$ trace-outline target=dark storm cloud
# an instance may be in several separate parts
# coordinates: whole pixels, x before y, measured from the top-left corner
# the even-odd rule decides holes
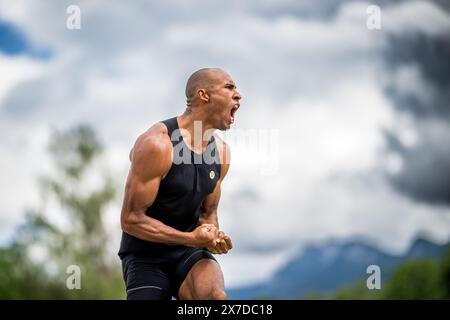
[[[403,145],[401,141],[394,132],[386,132],[388,148],[401,156],[403,163],[402,169],[398,174],[390,176],[390,180],[395,187],[407,195],[417,200],[430,203],[450,205],[450,58],[450,29],[434,34],[418,31],[406,30],[404,34],[397,34],[389,36],[386,54],[386,62],[393,78],[403,68],[413,68],[418,71],[421,87],[407,87],[411,82],[399,82],[391,81],[386,88],[387,95],[391,98],[396,109],[413,117],[417,138],[417,143],[408,147]],[[448,13],[450,6],[444,2],[438,1],[440,8]]]
[[[394,134],[388,132],[386,135],[390,149],[401,155],[403,162],[403,166],[400,173],[390,177],[390,180],[395,187],[412,198],[429,203],[446,205],[450,204],[450,145],[448,135],[449,131],[441,125],[441,129],[423,128],[419,128],[421,143],[415,147],[409,148],[404,146]],[[435,128],[436,121],[429,124]]]
[[[395,71],[402,66],[413,65],[417,67],[422,77],[430,87],[420,89],[431,91],[429,92],[415,92],[409,91],[407,95],[400,92],[402,88],[391,86],[387,88],[387,93],[394,99],[396,107],[400,110],[404,110],[413,113],[417,118],[426,117],[430,117],[441,118],[450,116],[450,110],[449,106],[450,96],[450,33],[434,37],[419,33],[417,34],[410,34],[403,37],[393,36],[389,38],[389,45],[387,55],[387,64]],[[431,102],[425,103],[421,95],[430,93]]]

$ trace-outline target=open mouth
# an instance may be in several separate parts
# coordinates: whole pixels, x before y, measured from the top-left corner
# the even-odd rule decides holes
[[[239,104],[235,104],[237,105],[234,105],[230,112],[230,117],[231,123],[234,123],[234,119],[236,111],[239,109],[240,105]]]

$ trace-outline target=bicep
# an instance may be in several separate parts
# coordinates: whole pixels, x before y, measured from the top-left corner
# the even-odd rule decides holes
[[[125,193],[124,206],[126,212],[145,212],[146,209],[152,205],[156,197],[159,187],[161,178],[158,176],[147,179],[143,179],[135,172],[131,169],[128,177],[125,189]]]
[[[152,205],[156,197],[162,177],[166,169],[166,165],[167,161],[164,150],[151,144],[144,145],[138,144],[133,150],[131,166],[127,180],[125,190],[124,201],[122,211],[122,219],[129,219],[145,213],[148,207]]]

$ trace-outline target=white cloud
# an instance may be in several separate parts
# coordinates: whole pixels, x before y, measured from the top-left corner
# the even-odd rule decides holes
[[[25,56],[11,57],[4,55],[0,51],[0,110],[2,106],[2,101],[6,96],[18,83],[35,78],[42,74],[43,68],[43,64],[36,61]]]
[[[393,6],[391,9],[382,11],[382,28],[391,32],[398,34],[403,34],[414,33],[418,31],[433,36],[450,32],[450,15],[441,9],[431,1],[406,1],[397,6]]]

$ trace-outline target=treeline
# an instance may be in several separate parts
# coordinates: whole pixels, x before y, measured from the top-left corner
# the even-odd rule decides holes
[[[311,292],[301,297],[301,299],[326,299],[349,300],[397,300],[401,299],[414,300],[450,299],[450,248],[448,248],[440,260],[427,258],[413,259],[408,260],[400,264],[394,271],[389,278],[384,281],[379,289],[373,289],[369,290],[365,280],[339,289],[330,294],[315,293]]]
[[[118,256],[111,254],[110,235],[105,229],[103,219],[106,207],[112,202],[116,194],[115,182],[99,161],[102,151],[102,147],[92,129],[87,126],[79,126],[65,132],[55,132],[48,148],[56,170],[53,175],[40,178],[39,183],[42,202],[39,208],[27,209],[25,222],[16,231],[8,246],[0,249],[0,299],[123,299],[125,293]],[[96,178],[100,182],[95,190],[88,189],[93,185],[86,180]]]

